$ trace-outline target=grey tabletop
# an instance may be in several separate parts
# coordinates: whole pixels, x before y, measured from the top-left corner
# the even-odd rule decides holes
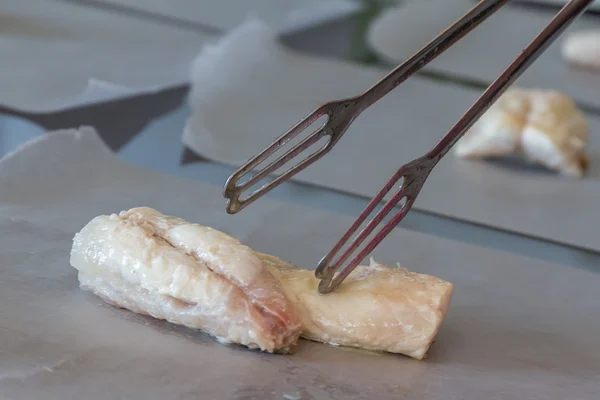
[[[86,125],[94,126],[108,146],[118,153],[119,158],[141,167],[210,184],[222,185],[235,168],[199,159],[184,148],[181,138],[186,122],[191,113],[186,101],[187,87],[178,87],[151,94],[51,113],[39,114],[16,111],[0,107],[0,157],[14,150],[29,140],[45,135],[47,131]],[[413,210],[402,223],[402,227],[410,230],[487,248],[511,252],[531,258],[560,264],[559,268],[600,271],[600,254],[507,232],[454,219]],[[356,38],[364,35],[366,18],[348,18],[338,21],[332,21],[305,31],[286,36],[282,40],[290,47],[310,53],[375,62],[371,53],[364,47],[356,44]],[[275,199],[295,203],[312,209],[329,211],[348,216],[357,216],[366,204],[368,199],[299,183],[286,183],[267,196]],[[147,14],[129,11],[127,15],[132,18],[144,18],[159,24],[162,20]],[[371,6],[362,17],[372,16],[377,10]],[[194,199],[190,198],[189,202],[193,205]]]
[[[255,249],[310,268],[328,248],[330,238],[334,238],[352,221],[351,217],[266,198],[254,204],[252,211],[229,218],[223,209],[219,186],[134,167],[112,153],[90,127],[47,134],[0,162],[0,247],[0,316],[0,397],[4,399],[95,399],[169,399],[352,400],[381,399],[430,400],[465,399],[513,400],[549,398],[595,400],[600,389],[600,349],[595,345],[600,334],[600,300],[597,295],[600,274],[402,229],[393,230],[375,251],[375,258],[390,265],[395,261],[452,282],[456,288],[446,320],[425,362],[394,355],[331,347],[302,340],[290,356],[263,354],[223,345],[194,331],[110,307],[76,287],[76,271],[68,265],[73,232],[94,216],[143,204],[229,233]]]

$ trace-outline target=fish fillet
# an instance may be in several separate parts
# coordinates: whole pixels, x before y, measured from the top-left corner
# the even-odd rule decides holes
[[[432,276],[410,272],[403,268],[394,268],[371,261],[370,266],[358,266],[335,291],[326,295],[320,295],[317,290],[319,282],[313,272],[296,267],[272,256],[257,253],[268,267],[272,274],[280,280],[289,298],[293,300],[302,318],[303,329],[302,336],[307,339],[334,345],[355,347],[371,350],[404,354],[417,359],[423,359],[441,326],[450,304],[453,290],[452,284]]]
[[[600,30],[596,29],[594,30],[588,30],[572,33],[564,40],[561,48],[564,59],[571,64],[589,68],[593,70],[600,71]]]
[[[584,175],[588,162],[585,150],[588,140],[588,124],[584,114],[569,97],[562,93],[552,90],[511,88],[498,99],[490,108],[456,144],[455,154],[462,158],[481,159],[514,155],[520,155],[531,162],[538,164],[567,176],[579,178]]]
[[[216,230],[162,214],[150,208],[136,208],[116,214],[96,217],[74,236],[70,264],[77,269],[81,288],[95,293],[109,303],[136,312],[207,332],[222,342],[239,344],[269,352],[285,352],[297,341],[302,327],[297,312],[284,293],[280,283],[272,276],[252,250],[233,238]]]
[[[442,323],[449,306],[453,289],[453,284],[434,277],[372,262],[370,266],[358,266],[334,293],[320,295],[317,290],[318,282],[313,272],[296,267],[275,257],[254,251],[224,233],[174,217],[166,216],[151,208],[137,208],[117,214],[96,217],[75,236],[70,263],[78,270],[81,288],[92,291],[110,303],[133,311],[208,332],[223,342],[236,343],[268,351],[286,349],[294,343],[301,333],[304,338],[329,344],[405,354],[417,359],[424,358]]]

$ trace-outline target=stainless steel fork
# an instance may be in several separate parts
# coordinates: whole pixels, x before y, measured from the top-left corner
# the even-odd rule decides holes
[[[298,173],[328,153],[341,138],[355,118],[362,112],[430,62],[503,6],[509,0],[482,0],[462,17],[409,59],[397,67],[368,90],[359,96],[323,104],[237,170],[226,182],[224,196],[228,199],[227,211],[233,215],[269,191]],[[411,208],[431,171],[439,161],[462,136],[489,108],[506,90],[594,0],[570,0],[541,32],[488,88],[431,151],[401,167],[369,203],[362,213],[332,249],[319,263],[315,273],[321,281],[319,287],[320,293],[327,293],[335,289],[352,271],[389,233],[405,216]],[[321,127],[262,169],[255,170],[259,165],[316,121],[324,115],[328,118]],[[245,197],[243,193],[297,157],[322,138],[328,138],[326,143],[287,170]],[[350,243],[346,249],[334,260],[368,217],[389,193],[390,198]],[[350,259],[352,255],[374,231],[378,226],[400,203],[400,207],[387,223]],[[252,176],[243,183],[238,182],[248,175]]]

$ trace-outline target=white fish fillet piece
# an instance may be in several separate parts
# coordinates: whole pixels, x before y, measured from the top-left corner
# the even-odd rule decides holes
[[[583,113],[568,96],[556,91],[548,90],[514,88],[506,91],[456,144],[455,153],[458,157],[475,159],[519,155],[523,156],[528,160],[565,175],[578,178],[583,176],[588,162],[585,151],[588,139],[588,124]]]
[[[586,31],[574,32],[568,36],[563,43],[561,48],[564,59],[571,64],[600,71],[600,30],[588,30]]]
[[[272,274],[280,280],[289,298],[293,300],[301,316],[304,328],[302,334],[304,338],[333,345],[357,347],[370,350],[400,353],[418,359],[423,359],[440,328],[450,305],[453,289],[451,283],[432,276],[410,272],[403,268],[394,268],[371,261],[371,266],[358,266],[335,291],[326,295],[320,295],[317,288],[319,282],[312,271],[301,269],[272,256],[257,253],[268,267]]]
[[[424,358],[444,319],[451,300],[454,285],[438,278],[372,262],[370,266],[358,266],[336,291],[327,295],[320,295],[317,290],[318,282],[313,272],[296,267],[275,257],[254,251],[224,233],[174,217],[166,216],[151,208],[137,208],[117,214],[96,217],[75,236],[70,263],[78,270],[81,287],[92,291],[111,304],[178,324],[204,330],[224,342],[241,344],[268,351],[286,349],[297,340],[301,330],[304,338],[329,344],[405,354],[417,359]]]
[[[90,290],[111,304],[178,324],[205,331],[225,343],[234,343],[271,352],[285,352],[297,341],[302,327],[298,313],[286,296],[280,284],[270,273],[257,255],[237,240],[219,231],[174,217],[166,216],[155,210],[142,207],[107,216],[97,216],[75,235],[71,255],[71,265],[79,271],[81,289]]]

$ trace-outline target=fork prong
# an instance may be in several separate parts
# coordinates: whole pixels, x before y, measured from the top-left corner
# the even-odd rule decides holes
[[[241,193],[248,188],[252,186],[284,165],[295,158],[306,149],[311,146],[322,138],[327,136],[326,123],[324,125],[278,158],[270,164],[263,168],[248,180],[241,185],[236,186],[238,190]]]
[[[415,199],[409,198],[408,197],[406,202],[403,206],[394,216],[366,245],[347,265],[340,269],[336,270],[332,269],[321,281],[318,288],[321,294],[326,294],[332,291],[339,286],[344,279],[353,271],[366,256],[372,252],[374,248],[378,246],[381,241],[390,233],[393,228],[397,226],[410,210]]]
[[[330,251],[328,254],[321,259],[315,271],[315,275],[318,279],[322,279],[324,277],[325,273],[330,266],[331,259],[335,256],[350,238],[358,229],[375,208],[382,200],[386,193],[382,190],[378,195],[371,200],[367,206],[342,237]]]
[[[250,159],[233,173],[226,182],[224,193],[224,197],[229,197],[229,194],[235,192],[237,188],[237,182],[244,176],[251,172],[257,166],[279,149],[303,131],[322,116],[328,114],[331,107],[329,103],[325,103],[306,116],[276,139],[269,145]]]
[[[400,168],[386,183],[382,189],[374,196],[352,225],[326,256],[321,259],[315,271],[315,275],[318,279],[322,279],[332,259],[347,242],[363,223],[372,212],[381,202],[385,196],[389,193],[393,186],[397,184],[399,180],[403,178],[406,171],[407,165]],[[404,181],[403,188],[405,183]]]
[[[270,190],[281,182],[286,180],[290,177],[300,172],[315,161],[329,152],[333,146],[331,141],[329,141],[321,148],[285,172],[264,185],[241,200],[239,198],[242,193],[238,191],[231,194],[228,198],[227,207],[226,209],[228,213],[233,214],[238,212],[256,200],[264,193]]]
[[[385,203],[381,210],[375,214],[375,215],[351,243],[341,256],[339,256],[333,264],[329,266],[330,270],[334,273],[352,254],[364,241],[401,200],[405,196],[405,192],[402,187],[389,201]]]

